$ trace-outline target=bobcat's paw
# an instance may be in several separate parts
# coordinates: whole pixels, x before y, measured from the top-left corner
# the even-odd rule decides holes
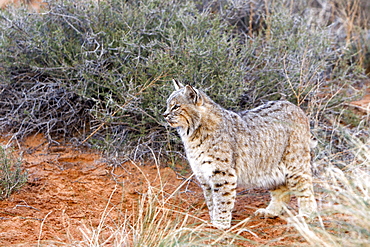
[[[255,216],[259,216],[261,218],[274,218],[279,217],[277,216],[279,215],[274,212],[264,208],[265,209],[260,209],[256,210],[254,214]]]
[[[224,230],[229,228],[231,227],[231,223],[230,222],[222,221],[212,221],[213,226],[220,229]]]

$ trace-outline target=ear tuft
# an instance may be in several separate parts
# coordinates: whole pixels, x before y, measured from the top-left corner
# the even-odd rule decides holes
[[[174,79],[172,79],[174,86],[176,91],[182,89],[180,88],[184,88],[184,85],[178,81]]]

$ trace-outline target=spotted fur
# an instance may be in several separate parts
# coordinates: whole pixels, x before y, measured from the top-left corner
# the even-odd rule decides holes
[[[259,209],[256,213],[263,216],[274,217],[282,214],[285,204],[290,201],[291,192],[297,196],[299,205],[299,213],[303,215],[310,215],[316,211],[316,202],[314,198],[313,191],[310,158],[310,149],[311,137],[308,118],[300,108],[286,101],[272,101],[256,108],[238,113],[226,110],[214,102],[203,92],[189,85],[185,86],[174,80],[175,90],[169,97],[167,101],[167,109],[163,115],[170,126],[177,128],[185,147],[187,157],[191,167],[203,189],[211,220],[214,225],[220,228],[229,228],[231,224],[232,211],[234,206],[237,185],[248,187],[261,187],[270,189],[272,198],[270,203],[266,209]]]

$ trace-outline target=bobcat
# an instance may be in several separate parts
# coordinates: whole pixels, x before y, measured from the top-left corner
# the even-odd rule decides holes
[[[213,101],[203,92],[189,85],[184,86],[173,79],[175,90],[167,99],[167,108],[163,116],[170,126],[176,128],[184,144],[187,157],[191,167],[202,187],[209,211],[212,224],[218,228],[225,229],[231,226],[232,211],[234,206],[237,185],[248,187],[264,187],[271,191],[271,201],[266,209],[257,209],[256,214],[265,217],[276,217],[283,213],[284,205],[290,201],[291,192],[295,194],[298,199],[299,215],[310,216],[315,212],[317,207],[313,192],[310,154],[311,138],[308,118],[300,108],[286,101],[272,101],[253,109],[237,113],[224,109]]]

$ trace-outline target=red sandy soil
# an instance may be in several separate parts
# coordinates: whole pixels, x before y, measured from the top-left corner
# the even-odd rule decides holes
[[[151,186],[158,188],[162,187],[168,193],[174,192],[185,179],[168,167],[160,167],[153,164],[135,164],[131,162],[127,162],[118,167],[109,166],[99,154],[90,150],[79,150],[69,146],[49,147],[42,135],[30,136],[22,145],[19,150],[23,152],[23,163],[29,174],[28,183],[20,190],[7,199],[0,202],[0,246],[35,246],[39,243],[49,246],[73,245],[83,240],[83,232],[97,228],[101,222],[105,208],[110,208],[109,215],[104,222],[105,226],[119,221],[123,211],[129,216],[138,212],[137,205],[141,195],[148,190],[148,180]],[[242,236],[259,244],[280,245],[298,244],[304,240],[282,219],[262,219],[254,217],[243,227],[254,233],[243,232]],[[197,217],[209,221],[208,213],[201,190],[194,180],[184,183],[184,185],[174,197],[173,205],[177,201],[181,201],[181,209],[185,212],[191,212]],[[265,207],[269,201],[269,193],[264,190],[251,190],[245,191],[239,190],[239,194],[233,215],[234,224],[252,215],[256,208]],[[251,246],[247,241],[239,243],[243,246]],[[120,208],[120,213],[113,209]],[[291,204],[295,208],[295,201]]]

